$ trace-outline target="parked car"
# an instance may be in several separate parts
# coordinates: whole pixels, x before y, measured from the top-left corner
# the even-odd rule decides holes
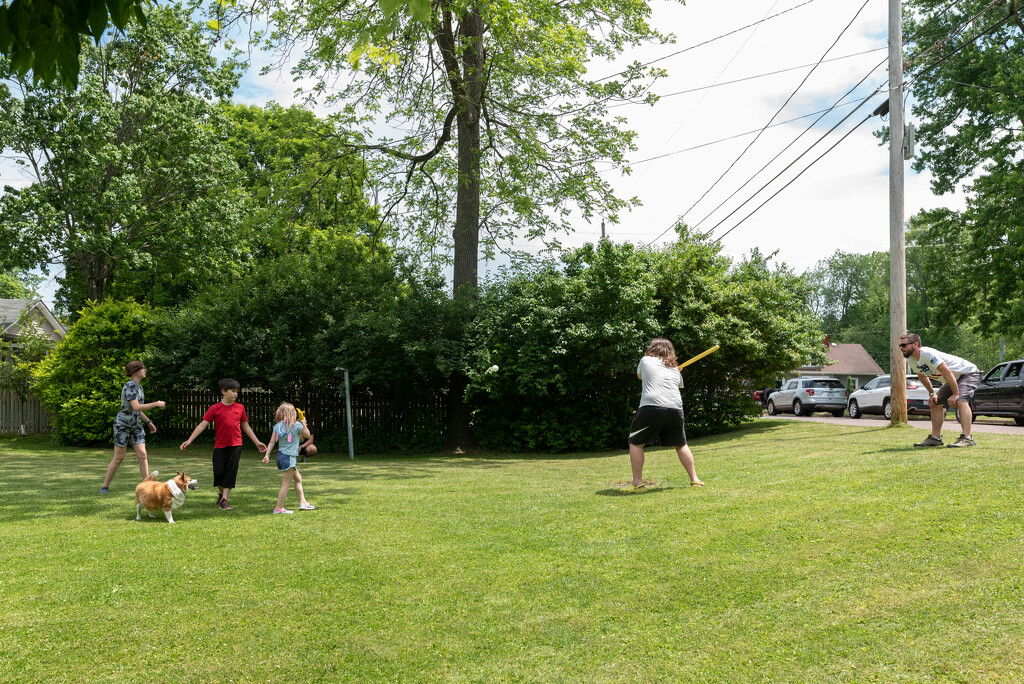
[[[1024,358],[999,364],[984,375],[973,397],[969,402],[975,417],[979,415],[1011,417],[1017,426],[1024,426]]]
[[[752,395],[752,398],[755,402],[760,404],[764,407],[766,407],[768,398],[779,388],[775,387],[768,387],[763,389],[755,390]]]
[[[841,381],[833,377],[800,377],[786,381],[783,386],[772,393],[767,400],[767,411],[771,416],[781,412],[792,412],[798,416],[806,416],[816,412],[829,412],[836,417],[841,417],[846,407],[846,389]]]
[[[851,393],[848,400],[848,410],[850,418],[859,418],[864,414],[883,414],[887,419],[891,418],[891,384],[890,375],[881,375],[871,380],[862,388]],[[915,375],[907,375],[906,380],[906,393],[908,413],[930,415],[930,410],[928,404],[928,391]]]

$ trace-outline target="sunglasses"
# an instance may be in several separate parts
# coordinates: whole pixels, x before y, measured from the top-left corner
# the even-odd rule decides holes
[[[901,348],[906,347],[913,346],[914,343],[910,342],[906,343],[899,343],[898,347],[899,346]]]

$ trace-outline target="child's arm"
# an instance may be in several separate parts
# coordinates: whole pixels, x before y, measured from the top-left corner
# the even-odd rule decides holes
[[[263,463],[268,463],[269,459],[269,456],[277,441],[277,434],[275,430],[266,448],[265,454],[262,460]]]
[[[202,420],[187,440],[180,445],[180,450],[185,450],[210,424],[207,420]]]
[[[265,453],[267,450],[267,446],[258,439],[246,420],[240,423],[240,426],[243,431],[255,445],[260,453]]]
[[[133,399],[130,401],[133,411],[140,412],[154,408],[165,408],[167,402],[161,401],[157,401],[144,404],[140,403],[137,399]]]
[[[310,442],[312,442],[313,437],[311,433],[303,423],[303,429],[301,435],[301,439],[307,440]]]
[[[157,430],[154,422],[146,416],[144,412],[139,411],[143,423],[148,424],[149,428],[151,434],[156,432]]]

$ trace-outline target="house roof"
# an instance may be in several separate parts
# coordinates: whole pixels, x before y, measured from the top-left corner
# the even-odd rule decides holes
[[[18,323],[19,317],[24,310],[31,309],[37,314],[38,320],[36,327],[53,341],[57,341],[66,336],[67,332],[63,325],[58,321],[50,310],[41,300],[25,299],[0,299],[0,338],[16,339],[20,334]]]
[[[826,355],[833,363],[822,366],[801,367],[800,372],[818,372],[830,375],[879,375],[885,372],[860,343],[837,344],[831,345]]]

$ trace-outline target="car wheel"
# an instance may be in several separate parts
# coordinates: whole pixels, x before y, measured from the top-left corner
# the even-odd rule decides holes
[[[769,400],[767,404],[767,413],[773,416],[777,414],[776,407],[774,401]]]
[[[892,412],[891,401],[887,398],[883,403],[882,411],[884,416],[887,420],[891,420],[892,416]]]
[[[805,415],[801,401],[797,399],[793,403],[793,412],[795,416],[803,416]]]
[[[850,401],[848,410],[850,418],[859,419],[863,415],[859,408],[859,403],[855,399]]]
[[[839,409],[837,410],[832,411],[832,415],[835,417],[840,418],[843,416],[845,410]]]

